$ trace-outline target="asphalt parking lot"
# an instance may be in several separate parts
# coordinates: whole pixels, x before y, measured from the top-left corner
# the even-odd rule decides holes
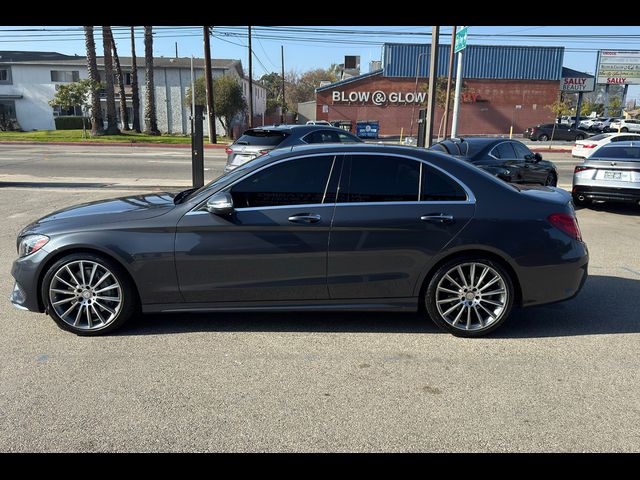
[[[640,451],[640,249],[640,206],[599,205],[578,211],[579,224],[590,251],[589,279],[577,298],[563,303],[514,311],[508,323],[487,339],[460,339],[441,332],[429,321],[415,314],[329,313],[275,313],[148,315],[136,319],[115,335],[86,339],[61,331],[44,315],[14,310],[8,300],[13,284],[9,271],[16,255],[15,236],[29,222],[63,206],[130,193],[120,187],[81,186],[86,173],[67,175],[69,185],[48,183],[48,169],[23,164],[28,156],[0,149],[0,200],[4,222],[0,238],[0,308],[3,334],[0,338],[0,451],[312,451],[629,452]],[[563,186],[574,162],[567,154],[557,154]],[[43,179],[37,185],[6,180],[14,174]],[[125,183],[130,183],[124,163],[113,169]],[[214,176],[224,161],[214,160],[209,175]],[[178,165],[183,179],[190,178]]]

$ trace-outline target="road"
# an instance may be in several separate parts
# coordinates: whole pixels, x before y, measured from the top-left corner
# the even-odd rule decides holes
[[[61,184],[71,187],[82,185],[100,187],[107,185],[119,186],[124,182],[126,186],[155,189],[161,186],[176,187],[189,186],[191,179],[191,164],[190,149],[180,148],[101,146],[95,147],[52,145],[0,145],[0,184],[17,186],[35,184],[42,187]],[[571,158],[570,153],[542,153],[543,157],[556,163],[559,171],[560,186],[570,187],[574,167],[578,160]],[[226,161],[226,156],[222,150],[205,149],[205,181],[210,181],[221,174]]]
[[[47,316],[13,309],[7,300],[13,284],[8,271],[16,254],[15,237],[25,224],[62,206],[114,196],[114,189],[88,188],[18,188],[0,188],[4,219],[0,239],[0,302],[0,451],[280,451],[417,451],[528,452],[532,451],[593,452],[637,452],[640,448],[640,358],[637,351],[640,344],[640,252],[638,248],[640,208],[602,205],[576,212],[591,255],[589,279],[579,297],[563,303],[514,311],[509,322],[491,337],[473,340],[457,338],[440,332],[428,320],[414,314],[364,313],[275,313],[148,315],[137,318],[118,334],[97,338],[83,338],[61,331]],[[147,172],[149,157],[119,163],[123,175],[132,166]],[[43,169],[57,173],[34,153],[30,153]],[[61,154],[55,157],[59,169],[68,164]],[[95,165],[115,176],[117,167]],[[3,163],[3,175],[13,171]]]

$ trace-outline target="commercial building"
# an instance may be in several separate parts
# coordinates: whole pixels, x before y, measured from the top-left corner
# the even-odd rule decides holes
[[[86,57],[65,55],[54,52],[34,52],[0,51],[0,116],[8,117],[13,116],[24,130],[55,130],[54,117],[60,115],[81,115],[80,107],[68,110],[50,106],[48,102],[54,97],[57,85],[88,78]],[[189,120],[190,108],[185,102],[186,94],[191,84],[191,58],[154,57],[154,82],[158,127],[162,133],[190,134]],[[232,76],[241,84],[246,99],[248,95],[248,80],[244,75],[240,60],[224,59],[212,59],[212,73],[214,78],[226,75]],[[132,57],[120,57],[130,121],[132,120],[131,80]],[[254,81],[253,90],[253,106],[255,119],[263,115],[266,109],[266,88]],[[136,57],[140,95],[140,117],[144,129],[145,83],[146,78],[144,57]],[[194,77],[204,76],[204,59],[194,59]],[[97,60],[100,76],[104,77],[104,62],[101,56]],[[101,96],[103,111],[106,117],[106,97],[103,92]],[[246,123],[246,118],[239,116],[236,123]],[[216,130],[222,132],[222,126],[218,120]],[[120,93],[116,82],[116,102]],[[207,122],[203,122],[207,134]]]
[[[559,98],[564,47],[500,46],[468,45],[463,54],[463,86],[458,124],[458,134],[508,134],[512,125],[514,132],[520,133],[532,125],[554,121],[554,114],[547,107]],[[316,88],[316,119],[321,120],[352,122],[354,128],[357,121],[379,121],[381,136],[416,135],[418,112],[426,104],[431,44],[384,44],[382,68]],[[438,45],[437,77],[447,77],[450,45]],[[443,131],[443,107],[437,106],[434,131]],[[454,65],[454,78],[457,66],[457,55]]]

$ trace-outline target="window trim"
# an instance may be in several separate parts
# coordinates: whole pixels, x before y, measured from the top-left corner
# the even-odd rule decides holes
[[[376,202],[341,202],[306,204],[301,204],[255,207],[242,207],[234,210],[239,211],[264,210],[290,208],[340,206],[369,206],[392,205],[414,205],[453,204],[460,205],[476,203],[476,197],[468,186],[462,181],[438,166],[428,161],[410,155],[381,152],[351,152],[339,151],[333,152],[317,153],[286,158],[263,166],[243,176],[232,183],[213,192],[186,213],[185,215],[209,214],[210,213],[202,208],[206,206],[207,201],[214,195],[221,192],[230,190],[234,185],[243,180],[266,168],[288,161],[304,158],[319,156],[334,155],[336,158],[341,155],[344,167],[344,161],[347,156],[362,155],[374,155],[394,157],[400,157],[420,162],[428,166],[437,170],[461,186],[467,196],[466,200],[426,201]],[[336,192],[336,200],[338,197],[340,184]],[[327,182],[331,181],[331,176],[329,176]]]

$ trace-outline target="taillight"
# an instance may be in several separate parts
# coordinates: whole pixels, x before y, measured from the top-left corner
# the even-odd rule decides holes
[[[225,153],[228,155],[234,152],[233,151],[230,147],[231,146],[227,146],[225,149]]]
[[[268,150],[260,150],[259,153],[259,155],[264,155],[268,153],[270,151]]]
[[[537,131],[537,127],[536,129],[535,127],[531,129],[531,133],[535,133]]]
[[[578,225],[577,220],[574,216],[568,214],[562,213],[554,213],[547,218],[550,224],[572,238],[581,241],[582,239],[580,229]]]
[[[574,171],[574,173],[577,173],[588,170],[593,170],[594,168],[595,167],[583,166],[578,165],[580,166],[575,166]]]
[[[582,148],[594,148],[598,146],[595,144],[587,144],[582,146],[584,147]]]

